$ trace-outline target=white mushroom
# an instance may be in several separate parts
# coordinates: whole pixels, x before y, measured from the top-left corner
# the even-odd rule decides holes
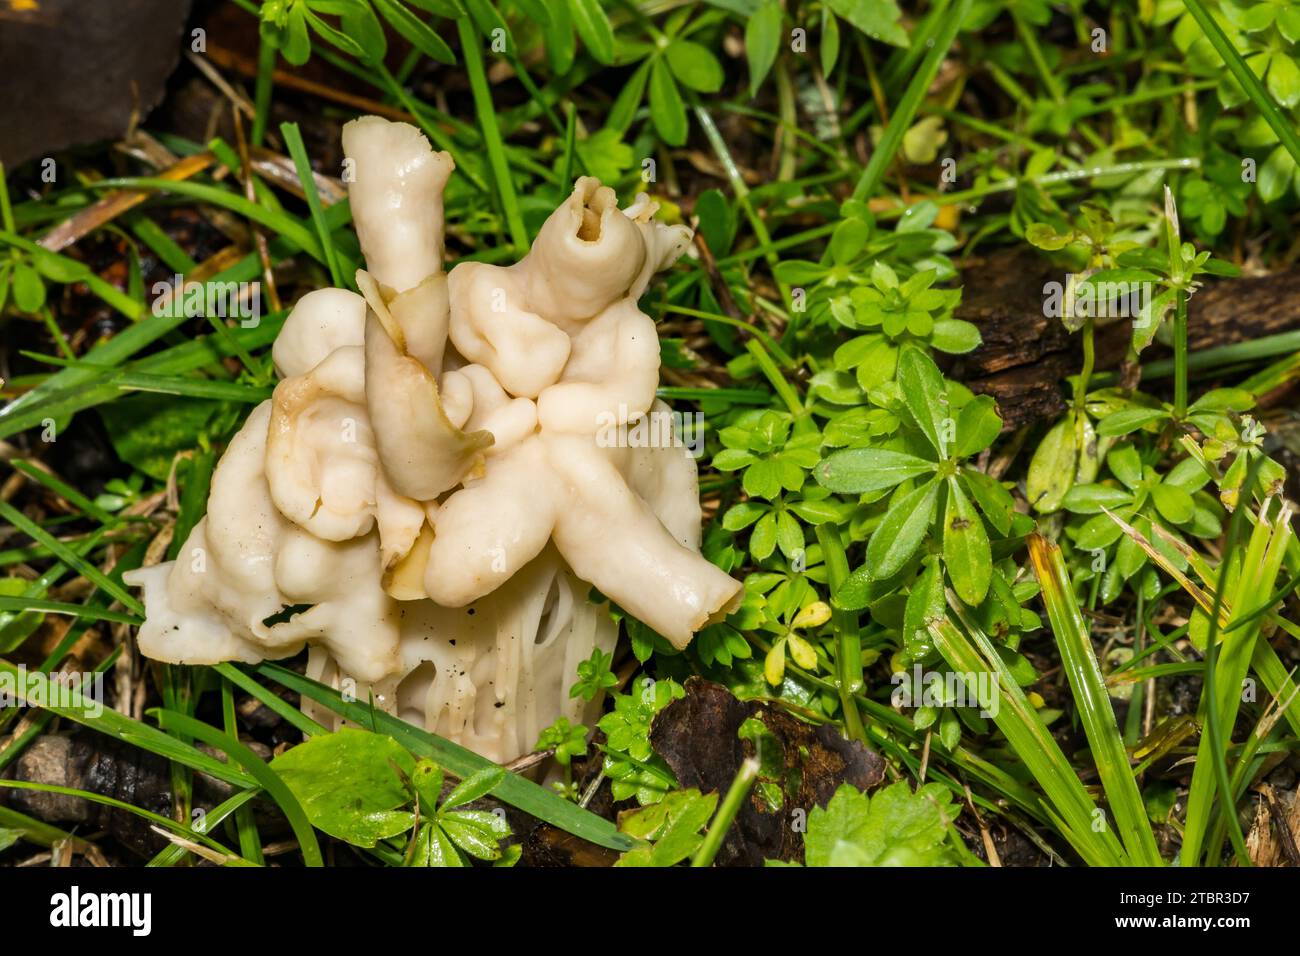
[[[127,580],[144,587],[148,616],[138,638],[144,654],[190,664],[282,658],[309,646],[308,675],[355,693],[501,762],[520,756],[558,715],[581,721],[595,705],[568,696],[578,665],[595,648],[611,650],[618,633],[606,607],[587,600],[593,586],[680,647],[737,599],[741,585],[700,556],[700,513],[695,464],[670,427],[663,442],[611,441],[669,410],[656,399],[660,350],[654,323],[636,304],[654,271],[669,266],[690,243],[690,230],[655,222],[656,205],[645,196],[620,212],[613,191],[586,177],[546,222],[529,254],[512,267],[464,262],[444,276],[442,193],[453,165],[413,128],[369,116],[344,127],[352,214],[368,267],[356,276],[362,294],[324,289],[303,297],[286,321],[271,353],[283,380],[232,440],[214,476],[207,512],[173,562],[133,572]],[[313,716],[332,727],[338,721],[312,706]]]
[[[467,434],[449,420],[440,401],[437,382],[428,368],[410,352],[400,316],[420,316],[429,307],[446,309],[446,298],[426,291],[435,287],[428,280],[394,299],[391,306],[382,300],[379,288],[361,271],[357,275],[368,305],[365,333],[365,379],[370,383],[365,395],[380,460],[388,480],[399,493],[421,500],[431,500],[482,469],[484,449],[492,443],[492,433],[482,430]],[[435,351],[440,359],[443,348],[433,349],[426,343],[426,354]],[[445,319],[441,324],[445,341]],[[409,317],[404,324],[416,324]]]
[[[306,374],[338,348],[346,346],[362,346],[364,342],[365,301],[361,296],[348,290],[330,288],[311,291],[301,298],[287,317],[272,346],[272,356],[276,370],[282,378]]]
[[[408,124],[390,122],[374,115],[347,122],[342,137],[352,217],[369,271],[378,282],[400,293],[418,285],[427,277],[441,270],[444,236],[442,193],[455,164],[447,152],[434,152],[420,130]]]

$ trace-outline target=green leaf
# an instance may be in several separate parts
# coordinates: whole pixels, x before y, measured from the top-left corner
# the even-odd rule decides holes
[[[714,455],[713,462],[714,468],[724,471],[733,471],[754,464],[755,458],[751,452],[742,449],[732,448],[723,448]]]
[[[308,9],[306,16],[309,24],[314,32],[329,43],[348,55],[364,62],[367,58],[366,52],[359,43],[347,34],[336,29]]]
[[[1273,202],[1285,195],[1288,191],[1297,168],[1296,161],[1283,146],[1279,145],[1269,155],[1258,171],[1258,188],[1261,199],[1267,203]]]
[[[151,477],[164,482],[167,478],[176,455],[197,447],[200,436],[206,434],[210,423],[226,405],[222,402],[202,400],[179,400],[163,395],[145,393],[99,406],[98,410],[103,420],[110,439],[119,457]]]
[[[1112,473],[1129,489],[1135,489],[1142,480],[1143,470],[1139,454],[1132,444],[1127,443],[1111,448],[1106,457],[1107,463]]]
[[[53,281],[65,284],[85,280],[93,274],[88,266],[76,260],[37,247],[38,251],[33,250],[32,263],[41,275]]]
[[[492,831],[468,814],[450,813],[439,815],[438,824],[456,846],[470,855],[480,860],[491,861],[500,858],[501,853],[496,836]]]
[[[1165,476],[1164,483],[1183,489],[1190,493],[1198,491],[1208,483],[1210,476],[1203,465],[1197,459],[1188,457],[1173,466]]]
[[[867,359],[871,352],[884,342],[883,337],[877,334],[869,334],[852,338],[837,347],[833,355],[834,368],[839,371],[844,371],[854,368]]]
[[[830,75],[838,58],[840,43],[840,30],[838,20],[827,6],[823,6],[822,12],[820,60],[821,69],[824,76]]]
[[[1189,406],[1189,411],[1235,411],[1242,412],[1250,410],[1256,404],[1254,395],[1245,389],[1237,388],[1218,388],[1205,393]]]
[[[463,780],[448,795],[440,807],[440,813],[482,798],[498,786],[505,778],[506,772],[503,768],[494,766],[482,768]]]
[[[1128,434],[1154,422],[1167,418],[1169,413],[1161,408],[1148,408],[1138,407],[1122,409],[1107,416],[1098,422],[1096,430],[1098,435],[1104,437],[1116,437]]]
[[[745,46],[750,75],[750,97],[754,97],[775,62],[782,39],[783,12],[778,0],[766,0],[748,19],[745,30]]]
[[[1292,5],[1281,7],[1277,12],[1276,23],[1279,30],[1284,37],[1292,43],[1300,43],[1300,7]]]
[[[306,63],[311,53],[311,41],[307,30],[306,9],[303,4],[296,4],[289,9],[287,23],[280,50],[290,64],[300,66]]]
[[[1131,502],[1133,497],[1131,491],[1102,484],[1086,484],[1073,486],[1062,500],[1061,506],[1072,513],[1081,514],[1099,514],[1103,508],[1113,510]]]
[[[428,817],[436,812],[445,777],[444,770],[433,761],[426,758],[422,758],[417,761],[414,769],[409,775],[414,789],[421,803],[421,811]]]
[[[904,638],[906,642],[919,634],[921,639],[929,643],[928,625],[930,621],[942,619],[945,609],[945,601],[943,577],[938,561],[927,560],[921,572],[908,595],[904,611]]]
[[[652,119],[660,136],[669,146],[680,146],[685,143],[687,132],[687,115],[680,93],[664,60],[660,57],[653,62],[650,80],[650,107]]]
[[[696,201],[695,212],[699,222],[699,229],[710,249],[716,257],[723,257],[729,252],[734,241],[737,225],[735,212],[721,191],[717,189],[709,189],[700,194]]]
[[[987,519],[1001,536],[1010,533],[1012,516],[1015,512],[1015,501],[1002,483],[988,475],[973,468],[962,468],[959,479],[964,485],[966,490],[979,506]]]
[[[819,484],[836,493],[861,494],[892,487],[908,479],[935,470],[935,463],[913,455],[881,448],[858,448],[834,452],[817,465],[812,473]]]
[[[597,61],[604,65],[612,65],[615,57],[615,41],[613,32],[607,17],[598,0],[568,0],[569,8],[572,15],[574,25],[588,50]]]
[[[722,67],[713,53],[701,44],[691,41],[678,39],[671,42],[665,52],[665,57],[675,77],[688,88],[705,93],[717,92],[723,84],[724,76]]]
[[[646,60],[634,71],[620,92],[609,112],[606,126],[622,134],[628,130],[644,95],[650,72],[655,60]]]
[[[957,595],[970,606],[976,606],[982,602],[988,591],[992,570],[992,558],[989,540],[981,518],[963,492],[955,476],[947,480],[948,495],[943,534],[943,549],[944,563]]]
[[[576,53],[576,46],[571,15],[566,3],[556,3],[548,10],[549,20],[542,28],[548,59],[553,73],[559,75],[567,74],[572,68]],[[643,69],[640,73],[642,80],[641,90],[643,93],[645,72]],[[639,103],[642,94],[638,93],[637,98]],[[626,128],[622,127],[619,132]]]
[[[416,756],[428,757],[458,776],[468,777],[481,768],[496,766],[468,749],[369,706],[366,702],[346,700],[335,690],[270,661],[256,666],[253,671],[325,707],[352,722],[370,725],[391,736]],[[629,842],[611,823],[530,780],[515,774],[507,774],[494,793],[495,798],[574,835],[608,848],[623,851],[629,848]],[[656,686],[668,684],[668,693],[680,686],[663,679]],[[224,771],[224,764],[211,760],[219,777]]]
[[[782,473],[780,464],[770,459],[765,459],[756,462],[746,469],[742,478],[742,488],[752,497],[774,499],[780,494],[782,487],[781,479]]]
[[[900,10],[894,0],[826,0],[827,5],[836,13],[869,37],[900,47],[907,47],[909,43],[908,35],[900,24]]]
[[[1058,251],[1071,243],[1075,239],[1073,231],[1059,235],[1051,225],[1039,222],[1035,222],[1028,225],[1025,231],[1025,239],[1031,244],[1038,248],[1048,251]]]
[[[947,443],[944,436],[949,407],[942,376],[934,362],[921,348],[911,345],[902,349],[898,360],[897,381],[903,393],[904,402],[932,447],[936,450],[941,458],[948,457]]]
[[[952,866],[958,862],[946,843],[949,829],[957,814],[950,792],[938,783],[924,784],[914,794],[908,782],[900,781],[878,791],[870,798],[849,784],[842,784],[824,809],[815,806],[809,815],[805,847],[806,864],[811,867]]]
[[[866,350],[856,367],[856,376],[858,384],[866,391],[895,379],[899,353],[898,347],[894,345],[883,335],[864,336],[871,341],[870,348]]]
[[[1106,549],[1117,540],[1122,533],[1120,528],[1109,515],[1103,513],[1094,515],[1081,526],[1075,539],[1075,543],[1078,548],[1087,551],[1094,551]]]
[[[848,610],[860,610],[866,607],[871,599],[871,585],[875,581],[870,569],[867,565],[862,565],[848,575],[832,595],[832,599],[838,607]]]
[[[967,321],[949,318],[941,318],[935,320],[929,343],[935,348],[948,354],[962,354],[972,351],[980,345],[982,340],[978,327]]]
[[[453,65],[457,62],[453,51],[434,29],[421,20],[395,0],[373,0],[375,6],[389,24],[415,48],[429,57],[444,64]]]
[[[780,511],[777,516],[777,529],[776,538],[781,551],[787,558],[792,559],[799,553],[803,551],[805,543],[804,533],[798,521],[788,511]]]
[[[882,291],[894,290],[900,286],[896,271],[884,260],[877,259],[872,262],[871,274],[872,282]]]
[[[838,265],[844,265],[850,263],[860,255],[871,234],[871,227],[864,219],[857,217],[849,217],[841,220],[836,226],[830,240],[829,249],[832,261]]]
[[[564,4],[549,5],[543,0],[514,0],[514,4],[526,18],[541,26],[548,26],[558,17],[563,17],[567,23],[568,11]],[[561,8],[564,12],[560,13]]]
[[[787,259],[778,263],[774,270],[776,278],[791,285],[799,286],[811,284],[819,281],[828,275],[828,268],[817,263],[794,259]]]
[[[1267,77],[1267,88],[1283,107],[1290,109],[1300,103],[1300,67],[1287,53],[1275,52],[1272,56]]]
[[[955,425],[955,446],[953,452],[954,457],[965,458],[983,450],[991,445],[1001,431],[1002,421],[996,410],[996,402],[991,396],[981,395],[966,404],[958,414]]]
[[[777,524],[775,515],[769,511],[757,522],[750,537],[749,548],[752,557],[757,561],[763,561],[770,557],[776,547],[777,541]]]
[[[421,825],[411,854],[410,867],[465,867],[466,862],[448,836],[434,822],[428,822]]]
[[[873,575],[879,579],[887,578],[898,572],[915,553],[923,541],[933,519],[941,483],[933,479],[906,496],[890,508],[884,520],[872,535],[867,548],[867,561]]]
[[[996,649],[1007,670],[1014,678],[1017,684],[1022,687],[1030,686],[1039,679],[1039,675],[1029,660],[1017,651],[1003,645],[998,645]]]
[[[370,6],[364,3],[347,6],[341,16],[341,22],[346,33],[358,42],[365,52],[365,61],[374,64],[382,62],[387,51],[387,40],[383,29]],[[382,0],[376,0],[377,6]]]
[[[482,37],[492,37],[495,30],[501,30],[506,39],[507,49],[516,49],[513,36],[505,19],[490,0],[458,0],[469,14],[472,25]],[[463,32],[459,22],[457,28],[464,42],[473,36],[473,30]]]
[[[464,15],[469,4],[462,0],[405,0],[405,2],[424,11],[446,19],[453,19]]]
[[[20,311],[31,314],[37,313],[46,302],[45,286],[37,270],[21,261],[14,264],[12,283],[14,302]]]
[[[699,846],[703,839],[699,831],[705,827],[714,814],[718,799],[718,793],[702,795],[695,789],[670,793],[659,803],[623,815],[620,823],[625,832],[643,841],[653,841],[652,846],[643,845],[624,855],[615,865],[620,867],[637,866],[670,867],[690,857]]]
[[[1185,489],[1163,482],[1152,489],[1152,498],[1156,508],[1163,517],[1174,524],[1183,524],[1191,520],[1195,512],[1195,508],[1192,497]]]
[[[301,804],[313,826],[353,845],[368,847],[412,828],[414,814],[397,809],[409,804],[411,797],[393,765],[409,776],[415,768],[415,759],[391,737],[346,727],[335,733],[316,736],[278,756],[271,764]]]
[[[725,530],[735,532],[750,526],[769,511],[769,507],[761,503],[748,501],[738,503],[730,508],[723,516],[722,525]]]
[[[1026,496],[1031,506],[1043,514],[1058,510],[1064,497],[1074,482],[1077,464],[1077,453],[1074,415],[1067,414],[1050,429],[1037,448],[1029,465],[1026,480]]]

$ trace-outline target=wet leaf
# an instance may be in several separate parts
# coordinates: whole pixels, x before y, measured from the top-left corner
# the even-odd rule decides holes
[[[956,859],[946,844],[948,829],[957,814],[950,792],[938,783],[926,784],[913,794],[908,781],[899,781],[870,797],[846,785],[838,790],[825,809],[817,808],[809,815],[806,860],[808,867],[840,866],[859,867],[882,866],[956,866]]]
[[[932,480],[907,495],[889,510],[885,519],[877,529],[870,540],[867,551],[867,562],[876,578],[887,578],[898,572],[919,548],[932,522],[941,485],[937,480]]]
[[[956,593],[968,605],[975,606],[982,602],[988,591],[991,576],[992,560],[990,545],[983,523],[954,476],[947,479],[948,495],[943,536],[943,548],[944,562]]]
[[[415,815],[399,808],[409,803],[410,795],[398,771],[409,776],[415,768],[415,759],[391,737],[345,727],[337,733],[318,735],[278,756],[271,764],[301,804],[313,826],[337,838],[358,846],[373,847],[378,841],[410,830]]]
[[[935,463],[913,455],[881,448],[859,448],[840,451],[831,454],[814,469],[814,478],[824,487],[837,493],[860,494],[890,488],[910,478],[935,470]]]

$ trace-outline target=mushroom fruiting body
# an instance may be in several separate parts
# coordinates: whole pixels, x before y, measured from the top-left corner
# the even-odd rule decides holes
[[[701,522],[695,461],[673,431],[657,444],[606,440],[611,431],[669,411],[657,398],[659,347],[654,323],[636,304],[654,272],[672,264],[690,244],[689,229],[659,224],[647,196],[621,211],[612,190],[587,177],[547,220],[528,255],[509,267],[467,261],[442,274],[443,191],[454,165],[413,127],[368,116],[344,127],[344,150],[352,163],[351,210],[368,268],[356,277],[362,294],[330,288],[305,295],[285,321],[271,352],[281,380],[271,399],[256,408],[225,452],[213,479],[206,517],[196,526],[175,561],[135,571],[127,580],[144,588],[147,618],[138,635],[141,652],[159,660],[192,664],[284,658],[310,646],[308,673],[501,762],[531,750],[539,732],[561,715],[580,721],[588,704],[567,695],[580,661],[615,644],[617,631],[606,606],[590,603],[592,586],[680,647],[737,600],[740,584],[699,555]]]

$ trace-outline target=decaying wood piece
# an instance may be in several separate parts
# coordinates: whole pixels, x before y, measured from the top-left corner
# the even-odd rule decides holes
[[[759,781],[743,805],[715,860],[720,866],[761,866],[766,859],[802,860],[804,823],[814,806],[824,807],[844,782],[864,791],[876,787],[884,778],[884,758],[859,742],[846,740],[838,728],[828,724],[813,726],[781,709],[735,698],[724,686],[694,676],[686,682],[686,696],[669,704],[654,720],[650,740],[656,752],[667,762],[681,787],[725,794],[745,758],[756,757],[760,763]]]
[[[44,734],[33,740],[6,775],[14,779],[77,789],[118,799],[168,817],[172,811],[170,780],[166,761],[148,752],[92,732],[78,732],[71,735]],[[138,816],[77,797],[45,791],[0,789],[0,801],[7,801],[13,808],[48,823],[75,827],[85,835],[103,829],[133,854],[143,857],[151,856],[164,846],[166,841],[151,831],[149,823]]]
[[[1259,786],[1255,817],[1245,842],[1254,867],[1300,866],[1300,801],[1294,792],[1279,791],[1266,783]]]
[[[978,325],[984,343],[972,353],[955,358],[948,373],[977,392],[994,396],[1007,429],[1057,417],[1066,407],[1065,378],[1080,369],[1079,337],[1068,335],[1058,318],[1044,316],[1044,284],[1053,281],[1065,283],[1065,271],[1031,248],[1021,246],[966,261],[963,270],[964,299],[955,316]],[[1243,342],[1300,328],[1300,268],[1265,276],[1210,281],[1192,297],[1189,309],[1189,346],[1194,350]],[[1097,371],[1118,369],[1124,360],[1129,336],[1129,321],[1118,319],[1097,329]],[[1156,343],[1143,356],[1163,357],[1168,351]]]

